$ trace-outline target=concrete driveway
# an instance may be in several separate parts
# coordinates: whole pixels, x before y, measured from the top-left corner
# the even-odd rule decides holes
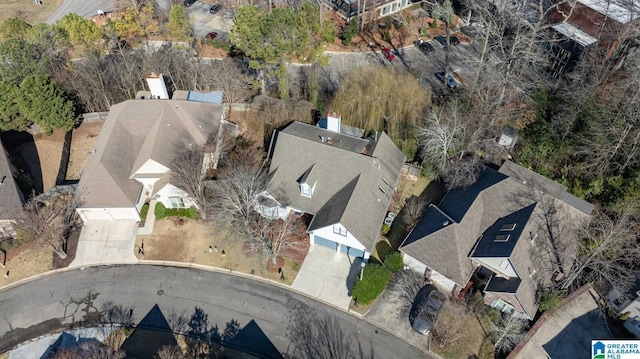
[[[361,259],[345,254],[336,254],[335,250],[324,247],[315,244],[309,251],[301,267],[299,272],[292,285],[293,288],[315,298],[348,311],[351,299],[351,292],[355,284],[356,278],[359,275]]]
[[[104,220],[93,220],[85,222],[81,232],[75,258],[69,267],[79,267],[91,265],[110,264],[124,264],[139,263],[134,253],[135,237],[138,230],[138,225],[136,221],[132,220],[116,220],[112,221]]]

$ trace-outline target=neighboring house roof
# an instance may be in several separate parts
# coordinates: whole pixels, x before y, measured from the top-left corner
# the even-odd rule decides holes
[[[449,191],[438,206],[430,206],[419,223],[411,232],[401,247],[401,251],[416,259],[455,282],[461,287],[465,286],[476,267],[469,258],[510,258],[520,278],[518,282],[496,279],[487,285],[489,291],[515,293],[528,314],[535,314],[535,293],[537,282],[548,280],[550,268],[548,263],[557,260],[561,266],[567,266],[575,252],[575,232],[588,222],[589,216],[584,212],[593,207],[580,199],[576,207],[564,200],[567,188],[508,161],[497,171],[487,167],[476,184],[466,188],[460,188]],[[547,231],[550,225],[555,242],[548,246],[550,235]],[[534,234],[540,238],[533,241]]]
[[[196,148],[204,144],[208,138],[219,126],[222,110],[221,105],[179,100],[129,100],[112,106],[97,141],[96,146],[85,167],[78,186],[82,208],[129,207],[135,205],[143,185],[132,178],[159,178],[162,173],[152,176],[148,174],[136,174],[137,170],[148,161],[152,160],[168,168],[175,153],[186,148]]]
[[[13,176],[14,172],[13,167],[10,162],[7,154],[1,142],[0,143],[0,182],[3,184],[0,184],[0,220],[13,220],[19,217],[23,211],[22,202],[23,204],[23,195],[16,183]]]
[[[405,157],[386,134],[382,133],[377,140],[366,140],[336,133],[317,127],[298,122],[294,122],[278,133],[271,154],[269,192],[281,202],[289,206],[315,215],[309,227],[309,231],[340,223],[366,247],[372,249],[385,216],[404,162]],[[312,198],[301,196],[299,184],[303,182],[314,188]]]
[[[566,358],[588,356],[576,353],[590,353],[592,349],[591,344],[591,339],[605,339],[614,338],[608,329],[606,317],[601,313],[600,297],[589,283],[576,291],[562,301],[556,310],[543,313],[524,338],[509,354],[507,358],[512,359],[521,358],[525,359],[534,358]]]

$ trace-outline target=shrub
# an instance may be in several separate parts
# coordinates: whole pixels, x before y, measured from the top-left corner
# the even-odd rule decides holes
[[[160,202],[158,202],[155,207],[154,212],[156,219],[162,219],[166,217],[166,212],[167,210],[165,206]]]
[[[430,25],[432,29],[436,29],[438,28],[438,24],[436,19],[434,19],[433,22],[432,21]]]
[[[383,235],[385,235],[389,232],[390,228],[391,227],[387,224],[385,222],[382,226],[381,231]]]
[[[343,35],[342,42],[344,46],[348,46],[351,44],[352,38],[356,36],[358,32],[358,28],[357,21],[352,21],[347,24],[346,30],[345,28]]]
[[[228,52],[229,51],[231,50],[231,45],[227,42],[223,41],[219,39],[216,39],[212,41],[212,46],[215,48],[221,49]]]
[[[386,269],[393,273],[395,273],[401,270],[404,266],[403,260],[402,256],[400,252],[395,251],[390,253],[389,253],[385,256],[384,261],[384,265]]]
[[[188,207],[186,216],[190,218],[196,218],[198,214],[197,208],[193,206],[189,208]]]
[[[539,311],[544,312],[548,311],[552,312],[556,310],[560,303],[565,297],[566,295],[564,291],[556,290],[549,291],[544,291],[538,292]]]
[[[364,269],[363,279],[358,278],[352,293],[354,298],[356,298],[359,303],[366,305],[376,299],[385,289],[391,277],[391,272],[379,264],[368,263]]]
[[[141,220],[146,220],[147,215],[149,210],[149,205],[148,203],[144,203],[140,211],[140,214]]]

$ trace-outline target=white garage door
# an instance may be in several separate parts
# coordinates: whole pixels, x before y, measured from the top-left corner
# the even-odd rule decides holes
[[[112,220],[112,218],[108,210],[104,209],[90,209],[86,210],[81,210],[82,216],[87,220]]]

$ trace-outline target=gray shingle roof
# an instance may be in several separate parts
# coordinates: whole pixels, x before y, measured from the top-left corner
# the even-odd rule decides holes
[[[175,153],[185,148],[197,148],[205,143],[209,135],[218,128],[223,106],[190,101],[176,100],[129,100],[112,106],[96,143],[95,152],[90,156],[78,186],[82,207],[87,208],[118,207],[131,207],[136,203],[142,184],[130,178],[144,163],[151,159],[165,166],[169,167]]]
[[[475,268],[468,257],[509,257],[515,266],[521,281],[517,286],[509,286],[508,291],[514,292],[528,315],[533,316],[537,307],[535,300],[536,284],[548,282],[552,268],[551,261],[558,259],[563,267],[569,265],[574,252],[577,231],[588,223],[589,217],[585,212],[563,200],[565,196],[558,191],[567,187],[547,183],[550,181],[514,164],[510,163],[499,171],[487,168],[477,183],[469,188],[452,190],[443,199],[439,205],[428,208],[419,224],[413,229],[401,247],[402,251],[452,280],[463,287]],[[509,241],[496,243],[493,239],[507,222],[517,224]],[[551,223],[556,247],[554,251],[550,243],[548,228]],[[443,227],[441,226],[445,214],[457,222]],[[506,289],[496,284],[494,290]],[[515,179],[507,176],[506,173],[517,175]],[[548,194],[543,190],[550,190],[553,195]],[[535,241],[531,240],[533,235],[537,236]]]
[[[0,181],[4,182],[0,186],[0,220],[13,220],[19,218],[23,212],[22,201],[23,203],[23,196],[14,179],[12,167],[9,161],[9,159],[1,142],[0,143]]]
[[[321,128],[297,122],[294,122],[278,133],[271,152],[270,181],[269,190],[283,203],[295,208],[315,215],[308,230],[313,230],[341,222],[367,249],[372,249],[383,221],[404,162],[404,156],[387,135],[383,133],[374,145],[370,141],[334,133]],[[315,186],[312,198],[301,196],[298,181],[303,178],[311,186]]]

